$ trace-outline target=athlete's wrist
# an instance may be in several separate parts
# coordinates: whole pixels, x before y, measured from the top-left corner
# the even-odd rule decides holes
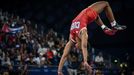
[[[83,62],[87,62],[86,58]]]
[[[63,73],[60,71],[58,71],[58,73]]]
[[[61,73],[62,71],[62,69],[58,69],[58,73]]]

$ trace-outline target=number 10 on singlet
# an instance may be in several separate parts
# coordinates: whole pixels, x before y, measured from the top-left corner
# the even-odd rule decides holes
[[[71,26],[71,30],[80,28],[80,22],[73,22]]]

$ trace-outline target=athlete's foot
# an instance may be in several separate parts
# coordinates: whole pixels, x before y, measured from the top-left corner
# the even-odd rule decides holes
[[[117,23],[116,25],[112,27],[112,30],[123,30],[127,28],[125,25],[120,25]]]

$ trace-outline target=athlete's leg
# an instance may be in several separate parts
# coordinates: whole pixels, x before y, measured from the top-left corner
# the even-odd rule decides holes
[[[105,34],[110,35],[114,35],[116,31],[111,30],[111,29],[104,25],[104,24],[99,15],[98,15],[96,20],[94,21],[99,25],[99,27],[100,25],[103,30]]]
[[[111,8],[108,2],[104,1],[101,1],[97,2],[89,6],[90,7],[95,10],[98,14],[102,12],[104,10],[106,14],[106,15],[110,22],[113,22],[115,19],[113,15],[112,9]]]
[[[95,21],[99,26],[105,25],[104,24],[99,15],[98,15]],[[102,29],[104,29],[103,27]]]
[[[90,7],[95,10],[98,14],[102,12],[104,10],[106,14],[107,17],[111,23],[111,25],[114,29],[118,30],[122,30],[126,29],[126,26],[124,26],[118,25],[118,22],[117,24],[113,14],[112,10],[108,2],[104,1],[100,1],[98,2],[97,2],[89,6]]]

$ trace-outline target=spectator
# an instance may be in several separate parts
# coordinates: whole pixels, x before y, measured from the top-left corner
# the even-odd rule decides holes
[[[53,65],[58,65],[58,59],[57,50],[56,49],[52,49],[53,57]]]
[[[6,65],[5,66],[11,65],[11,62],[9,57],[7,56],[9,55],[4,53],[2,59],[2,65]]]
[[[37,44],[39,45],[38,52],[39,55],[45,55],[48,49],[49,48],[45,48],[43,45]]]
[[[95,67],[96,65],[98,72],[97,70],[97,74],[101,74],[102,75],[102,70],[104,67],[104,60],[102,52],[99,52],[97,56],[95,58]]]
[[[104,58],[103,57],[102,52],[98,52],[100,53],[95,57],[95,63],[103,64],[102,63],[104,62]]]
[[[54,43],[54,42],[53,38],[51,37],[49,41],[48,39],[48,44],[51,49],[55,44]]]
[[[19,37],[21,45],[21,51],[25,49],[26,49],[27,37],[25,34],[26,33],[21,33],[20,37]]]
[[[32,53],[29,53],[29,55],[26,59],[25,61],[26,61],[28,65],[35,65],[36,64],[33,59],[34,57]]]
[[[9,56],[12,64],[14,64],[16,57],[17,53],[16,55],[15,48],[11,48],[11,50],[9,52]]]
[[[53,65],[54,64],[53,59],[54,61],[54,56],[52,51],[49,49],[48,50],[46,54],[47,60],[49,65]]]
[[[43,58],[40,58],[40,65],[42,66],[47,65],[48,66],[47,62],[45,61],[47,61],[45,57],[41,57]]]
[[[9,65],[8,67],[8,71],[9,75],[17,75],[13,68],[13,65]]]

